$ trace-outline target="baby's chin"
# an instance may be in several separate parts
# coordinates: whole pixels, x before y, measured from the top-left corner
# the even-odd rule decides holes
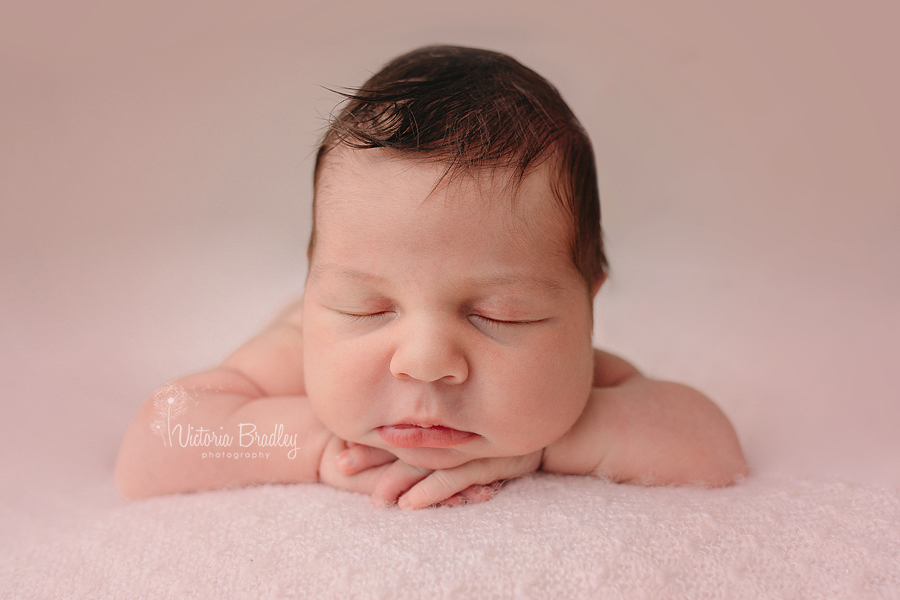
[[[401,449],[388,447],[387,450],[409,465],[420,468],[433,470],[452,469],[473,460],[484,457],[476,453],[464,453],[454,449],[442,448],[427,448]]]

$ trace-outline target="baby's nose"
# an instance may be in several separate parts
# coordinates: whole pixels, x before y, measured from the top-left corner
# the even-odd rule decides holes
[[[439,322],[411,322],[404,329],[403,338],[395,350],[390,366],[392,374],[400,380],[416,380],[426,382],[441,382],[455,384],[461,383],[467,379],[469,370],[466,358],[454,335],[452,327]]]

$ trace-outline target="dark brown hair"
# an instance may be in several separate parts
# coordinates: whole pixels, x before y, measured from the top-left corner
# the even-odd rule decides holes
[[[344,94],[346,103],[337,115],[332,117],[316,156],[315,176],[317,180],[326,153],[338,146],[361,149],[387,148],[425,160],[435,160],[447,165],[446,177],[483,168],[513,169],[515,183],[519,184],[534,166],[551,159],[558,175],[552,183],[554,194],[573,222],[571,253],[574,264],[590,288],[606,273],[607,263],[602,242],[599,195],[593,151],[587,135],[554,86],[539,75],[505,54],[479,49],[449,46],[431,46],[415,50],[391,61],[360,88]],[[315,200],[312,232],[309,248],[310,257],[315,241]]]

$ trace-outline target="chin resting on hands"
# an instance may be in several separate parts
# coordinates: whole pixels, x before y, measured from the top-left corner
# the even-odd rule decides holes
[[[346,442],[334,437],[325,449],[320,470],[320,481],[345,490],[369,494],[375,506],[388,506],[396,503],[401,509],[418,509],[436,505],[453,506],[490,500],[504,480],[522,476],[537,470],[540,465],[542,450],[523,456],[474,459],[455,468],[435,470],[416,467],[403,462],[386,450]]]

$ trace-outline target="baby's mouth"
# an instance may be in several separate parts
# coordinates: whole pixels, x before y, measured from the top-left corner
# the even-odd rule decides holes
[[[478,434],[438,425],[421,425],[404,423],[395,425],[378,427],[378,434],[385,443],[397,448],[414,448],[418,447],[437,448],[445,448],[460,445],[471,441],[479,437]]]

